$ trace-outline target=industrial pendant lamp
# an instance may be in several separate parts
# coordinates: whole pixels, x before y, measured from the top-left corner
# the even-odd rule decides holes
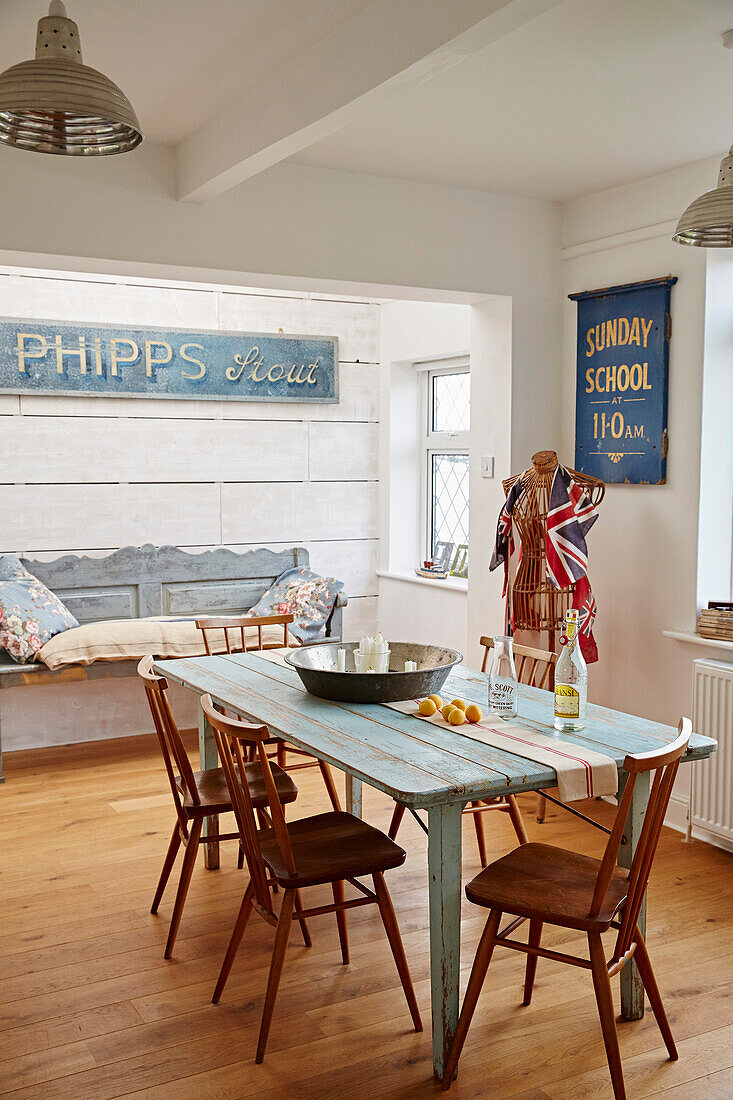
[[[78,27],[67,15],[62,0],[51,0],[48,16],[38,21],[35,58],[13,66],[0,75],[0,142],[22,149],[63,155],[82,156],[122,153],[135,148],[144,139],[138,121],[129,100],[114,83],[100,72],[83,64]]]
[[[721,163],[717,187],[694,200],[682,214],[673,237],[674,242],[688,245],[706,247],[733,247],[733,146]]]
[[[733,247],[733,145],[721,162],[717,186],[714,190],[708,191],[692,202],[682,214],[672,239],[677,243],[701,247]],[[722,44],[727,49],[733,49],[733,28],[722,33]]]

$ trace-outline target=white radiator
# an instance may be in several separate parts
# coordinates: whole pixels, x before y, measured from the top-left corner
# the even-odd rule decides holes
[[[710,758],[694,762],[691,766],[690,824],[692,835],[733,851],[733,665],[707,660],[694,660],[693,727],[696,733],[714,738],[718,743],[718,749]]]

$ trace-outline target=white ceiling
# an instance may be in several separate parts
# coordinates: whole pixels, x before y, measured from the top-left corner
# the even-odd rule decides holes
[[[297,160],[313,165],[564,200],[643,177],[726,150],[733,140],[733,51],[722,48],[720,34],[733,25],[732,0],[567,0],[445,73],[395,96],[391,103],[299,154]]]
[[[286,66],[292,58],[369,6],[372,0],[65,0],[67,14],[78,23],[84,63],[101,70],[118,84],[133,103],[147,139],[174,145],[214,115],[225,103]],[[33,56],[37,20],[48,13],[48,0],[0,0],[0,69]]]
[[[179,166],[189,144],[205,168],[209,152],[207,133],[226,146],[234,119],[261,130],[250,143],[251,167],[239,177],[223,164],[218,192],[292,154],[300,162],[345,170],[564,200],[726,151],[733,138],[733,52],[722,49],[720,34],[733,25],[733,0],[496,0],[461,0],[468,26],[493,9],[520,10],[527,21],[508,33],[500,29],[473,46],[447,55],[451,64],[431,77],[424,75],[440,66],[417,67],[408,51],[421,31],[412,13],[431,10],[436,24],[456,0],[222,0],[67,0],[68,13],[79,25],[85,62],[109,74],[130,97],[149,140],[178,146]],[[0,70],[33,54],[36,20],[48,10],[44,0],[0,0]],[[342,110],[338,82],[346,88],[356,58],[340,51],[340,42],[355,42],[358,60],[371,58],[380,95],[368,104],[353,91],[354,111]],[[315,70],[320,83],[329,85],[330,101],[315,102],[312,116],[299,110],[300,72]],[[408,80],[389,82],[377,62],[401,32]],[[368,44],[348,24],[367,10],[376,39]],[[282,101],[272,113],[279,130],[254,103],[273,104],[282,85]],[[287,146],[287,111],[292,113],[297,145]],[[330,62],[308,67],[309,56],[327,56]],[[320,88],[311,86],[301,96],[319,100]],[[245,141],[231,159],[246,159]],[[332,54],[317,52],[327,38]],[[318,111],[331,121],[321,126]]]

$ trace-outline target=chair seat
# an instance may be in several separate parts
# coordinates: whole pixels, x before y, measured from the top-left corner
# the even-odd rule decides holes
[[[402,865],[406,856],[405,851],[379,830],[347,812],[330,812],[287,823],[297,874],[290,874],[281,855],[273,829],[261,830],[259,834],[263,858],[278,882],[284,886],[295,887],[314,885],[381,872]]]
[[[223,813],[231,811],[231,801],[224,772],[221,768],[194,772],[194,778],[200,797],[200,804],[195,804],[187,792],[183,800],[184,808],[189,815]],[[267,808],[268,802],[266,790],[259,761],[245,764],[251,797],[255,808]],[[271,770],[280,799],[283,804],[294,803],[298,793],[295,783],[277,764],[271,763]]]
[[[605,931],[627,893],[628,870],[615,868],[600,914],[590,918],[589,912],[600,865],[599,860],[549,845],[528,842],[483,869],[466,887],[466,897],[476,904],[518,916],[539,917],[550,923],[586,931]]]

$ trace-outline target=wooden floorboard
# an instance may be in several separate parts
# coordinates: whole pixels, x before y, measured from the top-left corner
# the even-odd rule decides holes
[[[175,886],[171,883],[156,918],[148,908],[173,824],[161,761],[152,736],[5,755],[7,782],[0,790],[0,897],[0,1096],[42,1100],[199,1099],[320,1100],[354,1098],[407,1100],[443,1095],[432,1077],[429,1031],[415,1035],[378,915],[370,906],[349,912],[352,963],[342,967],[334,918],[313,919],[311,951],[292,936],[264,1066],[253,1061],[272,942],[271,928],[253,918],[220,1006],[209,1001],[247,876],[236,869],[235,845],[223,845],[220,871],[196,870],[172,961],[162,959]],[[669,1064],[653,1017],[618,1028],[629,1096],[683,1100],[729,1100],[733,1089],[733,856],[665,830],[650,890],[648,942],[681,1056]],[[587,973],[540,961],[532,1008],[520,1008],[523,958],[504,950],[495,956],[450,1096],[512,1097],[516,1100],[579,1100],[612,1096],[592,988]],[[426,838],[408,815],[399,834],[409,859],[388,876],[423,1017],[430,1019]],[[597,854],[604,837],[552,806],[542,827],[533,821],[534,796],[521,797],[530,837]],[[328,801],[317,771],[298,771],[299,815],[328,809]],[[462,976],[464,985],[485,915],[464,902]],[[485,818],[491,859],[513,847],[514,834],[506,814],[492,813]],[[364,815],[385,828],[392,810],[386,797],[367,789]],[[464,854],[466,877],[479,870],[474,833],[466,820]],[[573,932],[547,931],[547,946],[578,944]],[[613,808],[593,802],[590,811],[607,822]],[[328,900],[328,887],[312,890],[313,903]]]

